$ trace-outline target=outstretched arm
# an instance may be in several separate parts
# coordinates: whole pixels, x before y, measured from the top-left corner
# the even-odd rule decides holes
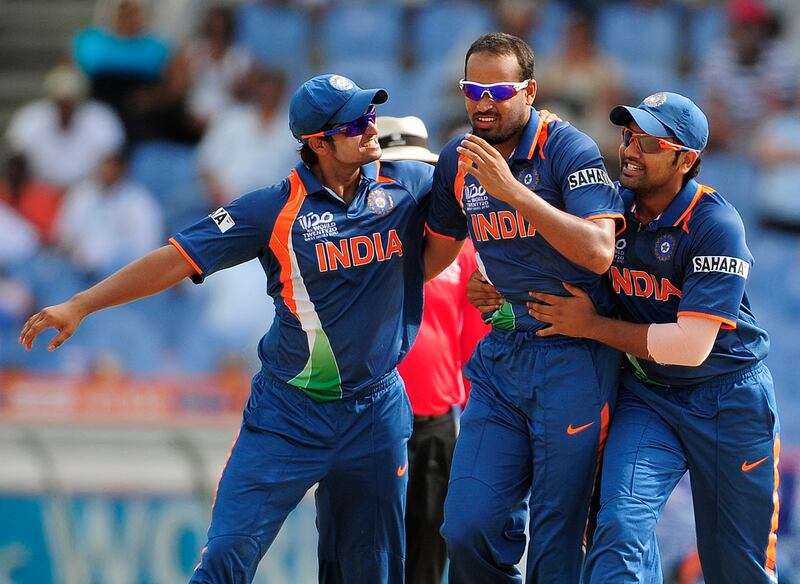
[[[50,327],[55,328],[59,333],[48,346],[48,350],[52,351],[73,335],[83,318],[99,310],[128,302],[163,291],[195,273],[194,269],[175,247],[168,245],[157,249],[132,263],[90,288],[77,294],[64,303],[45,308],[30,317],[23,327],[18,341],[30,350],[37,335]]]

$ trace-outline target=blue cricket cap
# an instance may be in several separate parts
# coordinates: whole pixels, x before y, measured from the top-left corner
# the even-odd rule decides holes
[[[385,103],[389,94],[383,89],[373,89],[363,90],[348,78],[338,75],[327,74],[314,77],[303,84],[293,95],[289,107],[289,127],[295,138],[301,141],[301,136],[312,134],[322,131],[324,127],[352,121],[365,114],[371,105]]]
[[[611,110],[609,117],[612,123],[621,126],[628,125],[632,119],[647,134],[663,138],[677,138],[683,145],[696,150],[703,150],[707,144],[709,132],[707,117],[693,101],[679,94],[668,92],[659,92],[647,97],[635,108],[628,106],[618,105]]]

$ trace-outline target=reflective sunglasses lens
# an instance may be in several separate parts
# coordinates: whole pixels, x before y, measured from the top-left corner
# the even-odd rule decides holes
[[[469,82],[464,82],[462,86],[462,90],[466,97],[473,101],[480,101],[485,91],[487,92],[491,100],[496,102],[508,100],[515,95],[517,91],[512,84],[495,85],[491,87]]]
[[[376,112],[373,110],[364,115],[343,125],[343,132],[346,137],[352,137],[362,135],[367,129],[370,123],[375,121],[376,117]]]
[[[661,144],[657,138],[650,136],[638,136],[636,137],[639,147],[642,152],[652,154],[660,152],[661,148]]]
[[[478,101],[480,100],[485,89],[482,87],[469,82],[465,82],[462,86],[462,90],[465,96],[469,99],[473,101]]]
[[[491,97],[493,101],[503,101],[507,100],[511,98],[517,93],[513,85],[509,84],[507,85],[498,85],[493,87],[489,90]]]

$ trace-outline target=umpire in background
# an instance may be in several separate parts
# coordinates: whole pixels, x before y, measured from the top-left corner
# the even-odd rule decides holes
[[[444,271],[425,285],[424,317],[415,344],[398,369],[405,383],[414,415],[414,429],[408,444],[408,486],[406,516],[406,584],[438,584],[442,582],[447,557],[445,541],[439,532],[443,519],[443,509],[456,437],[456,419],[454,407],[465,404],[469,384],[462,372],[463,364],[469,359],[476,344],[490,328],[483,323],[479,312],[469,304],[466,295],[466,283],[470,275],[477,267],[473,245],[468,240],[457,259]],[[417,160],[434,164],[439,157],[429,151],[427,130],[421,119],[411,116],[402,118],[379,117],[377,121],[383,160]]]

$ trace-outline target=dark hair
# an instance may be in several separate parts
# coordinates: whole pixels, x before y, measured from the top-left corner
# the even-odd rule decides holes
[[[506,33],[492,32],[481,36],[473,42],[466,54],[465,61],[465,79],[466,77],[466,67],[471,55],[475,53],[489,53],[495,55],[515,55],[522,75],[520,81],[534,78],[534,55],[530,46],[523,40],[518,37]]]

